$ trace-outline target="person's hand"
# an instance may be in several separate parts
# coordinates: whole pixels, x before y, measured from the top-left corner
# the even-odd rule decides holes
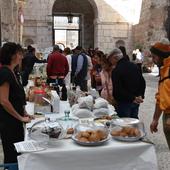
[[[23,116],[21,119],[22,122],[25,123],[30,123],[31,122],[31,118],[28,116]]]
[[[95,78],[96,83],[97,82],[101,82],[101,78],[100,75],[96,75]]]
[[[97,73],[98,72],[94,70],[92,73],[92,74],[94,77]]]
[[[34,115],[30,115],[27,113],[24,114],[25,117],[29,117],[31,120],[35,119],[35,116]]]
[[[158,121],[155,120],[154,119],[150,125],[150,129],[151,133],[156,132],[158,131],[157,126],[158,128]]]
[[[139,104],[143,102],[143,98],[141,96],[137,96],[137,98],[136,96],[133,102]]]

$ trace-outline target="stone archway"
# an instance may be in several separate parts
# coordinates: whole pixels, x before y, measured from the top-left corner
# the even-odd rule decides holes
[[[125,46],[125,42],[122,40],[118,40],[117,42],[116,40],[115,47],[119,48],[121,46]]]
[[[29,38],[24,41],[24,45],[26,48],[29,44],[30,45],[34,44],[34,41],[31,39]]]
[[[80,37],[79,45],[84,46],[82,47],[87,48],[90,46],[94,47],[94,20],[97,18],[98,14],[97,7],[94,1],[95,0],[81,0],[81,4],[79,0],[55,0],[51,9],[52,9],[52,15],[67,15],[70,11],[73,15],[77,15],[80,16],[80,26],[79,39]],[[54,39],[54,32],[53,34],[53,41]]]

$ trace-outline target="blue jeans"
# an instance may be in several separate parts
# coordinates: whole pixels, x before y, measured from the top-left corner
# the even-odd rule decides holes
[[[119,117],[126,117],[135,118],[139,119],[138,118],[139,104],[126,102],[118,102],[117,104],[116,111]]]

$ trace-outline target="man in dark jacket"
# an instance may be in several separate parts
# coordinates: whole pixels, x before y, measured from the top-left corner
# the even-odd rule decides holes
[[[21,74],[22,78],[22,82],[23,86],[25,86],[29,83],[28,82],[29,75],[32,71],[35,63],[44,63],[47,61],[45,60],[39,60],[35,55],[36,50],[32,46],[28,46],[27,48],[27,52],[24,57],[22,61],[22,72]]]
[[[80,86],[80,89],[83,91],[87,91],[87,78],[88,64],[88,60],[86,55],[82,51],[82,47],[78,46],[75,48],[75,52],[72,56],[72,82],[75,83],[76,86]]]
[[[130,62],[125,58],[124,58],[122,53],[119,49],[115,49],[110,53],[109,57],[108,55],[110,61],[115,67],[112,72],[113,95],[113,96],[117,102],[117,105],[116,110],[118,114],[119,117],[125,117],[138,118],[138,114],[139,104],[143,102],[144,95],[145,89],[146,86],[145,81],[141,73],[138,69],[136,65]]]

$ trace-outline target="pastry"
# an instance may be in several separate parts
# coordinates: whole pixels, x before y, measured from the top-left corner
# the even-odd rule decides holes
[[[67,130],[67,134],[73,134],[74,132],[74,128],[68,128]]]

